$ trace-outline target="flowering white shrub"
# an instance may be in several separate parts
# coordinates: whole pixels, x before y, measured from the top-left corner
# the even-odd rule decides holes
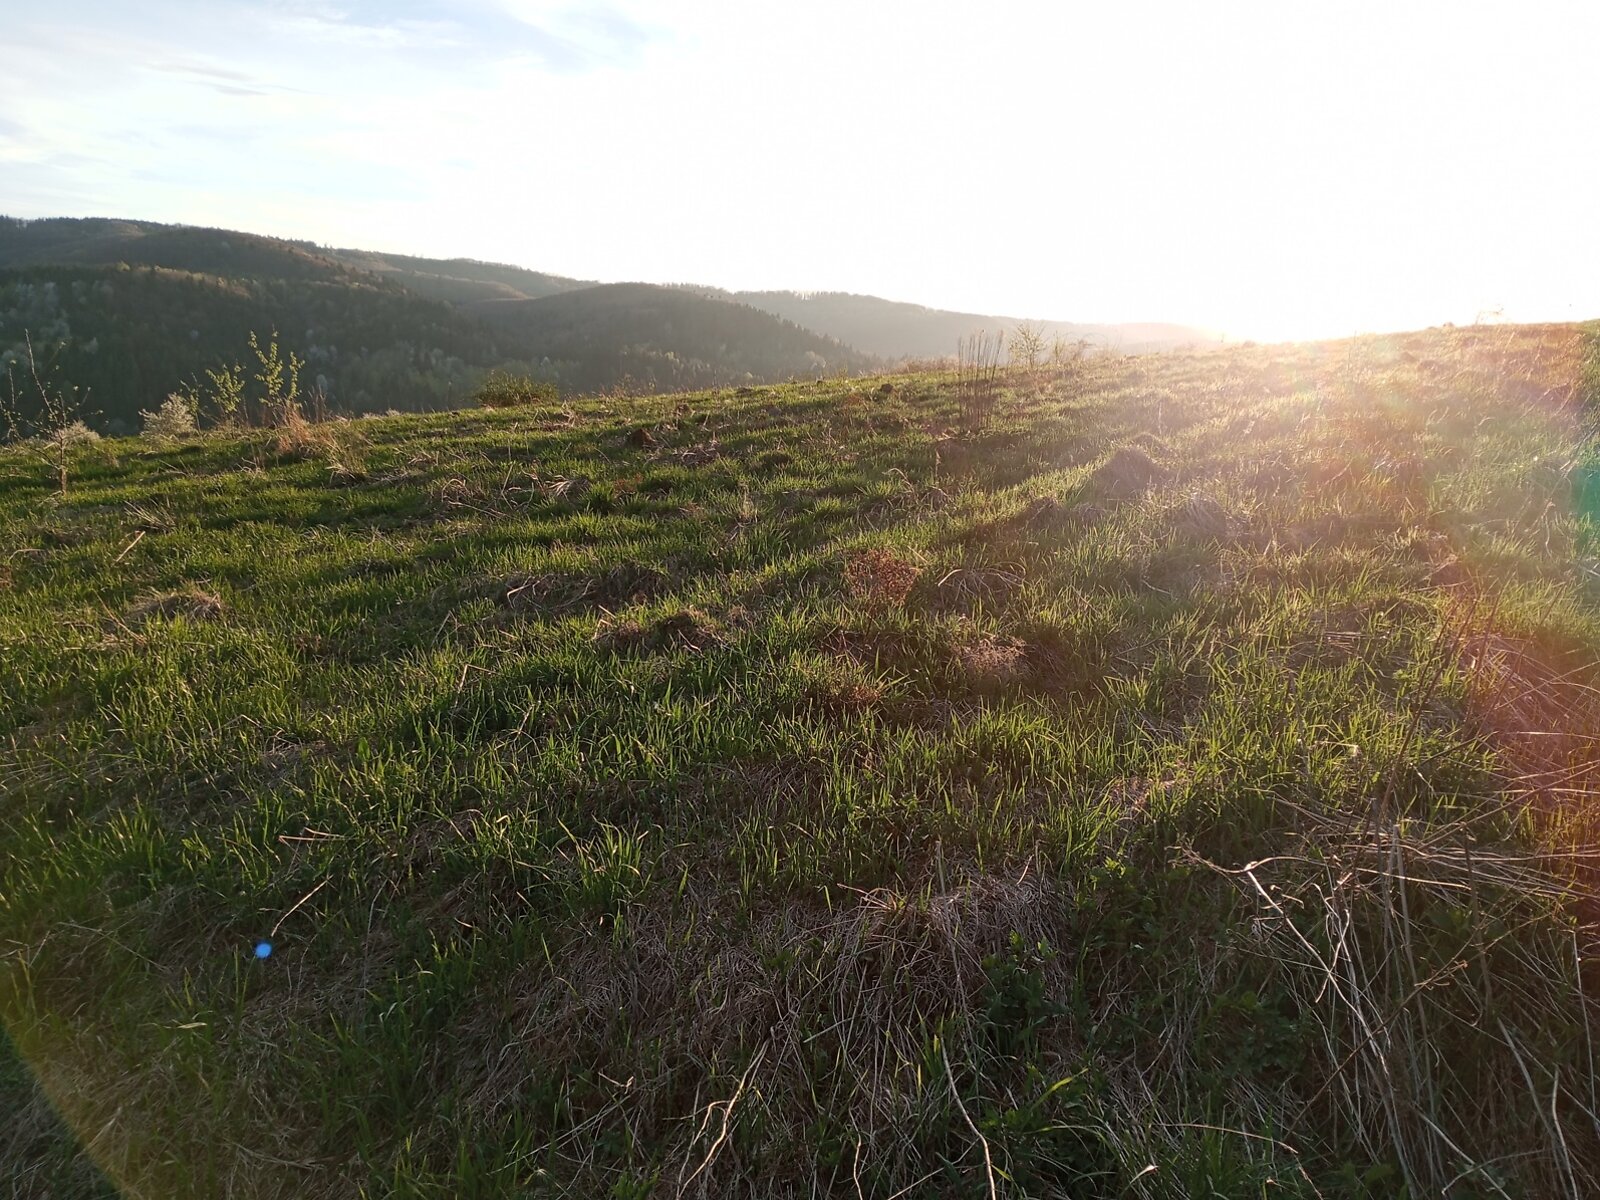
[[[75,420],[47,434],[44,439],[49,445],[59,448],[68,448],[74,446],[99,442],[102,436],[80,420]]]
[[[194,434],[197,430],[194,409],[184,397],[177,394],[170,394],[156,411],[140,411],[143,424],[142,434],[148,437],[162,439],[175,439]]]

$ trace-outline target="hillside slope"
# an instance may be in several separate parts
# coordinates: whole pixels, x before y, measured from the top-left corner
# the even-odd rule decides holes
[[[1593,1134],[1597,679],[1600,330],[1551,327],[1447,331],[1320,345],[1086,360],[1059,374],[1009,378],[990,408],[943,374],[626,399],[74,448],[66,494],[27,450],[0,451],[0,1021],[0,1175],[25,1195],[219,1196],[1196,1197],[1558,1196],[1600,1194],[1600,1141]]]

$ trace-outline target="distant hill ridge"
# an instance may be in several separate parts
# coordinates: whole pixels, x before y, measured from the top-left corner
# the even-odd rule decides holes
[[[711,287],[595,282],[466,258],[443,259],[333,247],[236,231],[109,218],[0,219],[0,368],[23,357],[28,339],[49,362],[58,383],[91,391],[90,409],[108,429],[132,427],[171,390],[216,365],[241,359],[249,332],[279,329],[285,346],[306,358],[305,384],[321,388],[333,408],[349,412],[432,409],[460,404],[489,368],[516,370],[555,382],[566,392],[602,390],[622,384],[653,390],[685,389],[867,370],[889,361],[950,355],[971,331],[1012,327],[1014,319],[949,312],[847,293],[731,292]],[[1178,326],[1105,326],[1047,323],[1047,335],[1143,350],[1208,340],[1202,332]]]
[[[936,358],[953,354],[959,341],[981,331],[1012,330],[1026,318],[958,312],[846,292],[749,291],[728,293],[717,289],[700,289],[707,293],[732,298],[844,341],[869,354],[890,360]],[[1212,332],[1175,324],[1149,323],[1104,324],[1028,319],[1028,323],[1042,330],[1044,336],[1132,352],[1205,344],[1221,340]]]
[[[507,265],[462,258],[442,260],[406,255],[347,249],[335,249],[322,252],[346,264],[397,282],[422,295],[452,303],[467,304],[504,300],[535,299],[596,286],[593,281],[583,281]]]
[[[215,367],[246,358],[249,333],[279,331],[283,345],[305,358],[304,387],[319,389],[336,412],[431,410],[463,404],[489,369],[505,369],[553,381],[567,394],[624,385],[650,390],[708,387],[868,369],[877,361],[821,335],[734,301],[647,285],[600,285],[502,265],[337,249],[237,232],[105,219],[0,220],[0,369],[25,357],[29,341],[56,384],[88,394],[84,409],[103,430],[129,431],[172,390]]]

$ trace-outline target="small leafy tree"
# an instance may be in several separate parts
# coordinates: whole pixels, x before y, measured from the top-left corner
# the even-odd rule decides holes
[[[296,353],[280,349],[278,332],[274,329],[264,343],[254,330],[249,335],[248,344],[255,361],[253,372],[234,361],[203,369],[203,377],[180,385],[154,414],[141,412],[147,423],[152,415],[166,414],[159,419],[169,422],[182,420],[176,404],[180,402],[197,428],[202,419],[221,425],[254,421],[256,413],[265,424],[281,426],[300,418],[300,373],[305,363]]]
[[[257,360],[258,367],[253,377],[263,388],[263,405],[267,419],[275,424],[283,424],[299,416],[299,373],[305,362],[291,350],[285,358],[279,348],[277,331],[273,329],[266,348],[262,347],[256,333],[252,331],[249,338],[249,345]]]
[[[240,416],[245,400],[246,382],[242,367],[237,364],[225,365],[214,369],[209,368],[205,371],[208,386],[206,396],[209,405],[222,423],[231,422]]]

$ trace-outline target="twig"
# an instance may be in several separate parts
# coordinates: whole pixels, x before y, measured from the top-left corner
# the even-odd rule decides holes
[[[1585,1040],[1589,1067],[1590,1101],[1591,1114],[1600,1113],[1600,1101],[1596,1095],[1596,1073],[1594,1067],[1594,1044],[1589,1014],[1589,1003],[1584,992],[1582,973],[1582,960],[1579,950],[1576,930],[1572,934],[1575,977],[1579,1000],[1579,1009],[1583,1016]],[[1596,1134],[1600,1137],[1600,1121],[1596,1121]]]
[[[704,1171],[708,1168],[731,1133],[731,1120],[734,1109],[742,1097],[751,1075],[764,1057],[769,1043],[764,1043],[753,1058],[743,1074],[732,1097],[723,1103],[722,1124],[719,1134],[708,1150],[706,1156],[695,1170],[679,1187],[679,1196],[685,1194],[689,1185]]]
[[[287,911],[283,915],[273,927],[268,937],[275,937],[283,923],[322,889],[329,882],[329,878],[324,878],[304,896]]]
[[[942,1037],[940,1038],[940,1050],[946,1071],[951,1094],[964,1120],[979,1142],[983,1152],[988,1189],[991,1200],[996,1200],[997,1192],[991,1155],[988,1141],[976,1126],[958,1092]]]
[[[113,565],[120,564],[145,536],[146,530],[139,530],[126,546],[113,561]]]

